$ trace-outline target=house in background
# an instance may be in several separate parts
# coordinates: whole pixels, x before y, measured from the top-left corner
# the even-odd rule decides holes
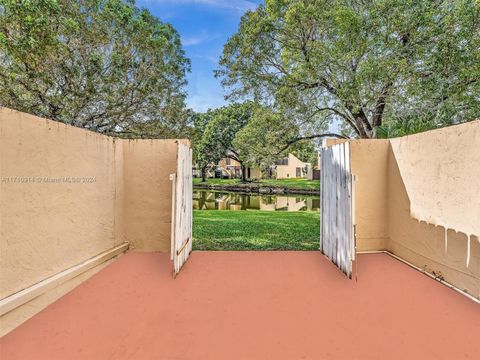
[[[215,177],[230,178],[230,179],[237,178],[241,178],[241,166],[240,162],[230,158],[222,158],[218,163],[215,170]],[[246,175],[246,179],[259,179],[263,176],[259,167],[245,167]]]
[[[220,171],[222,175],[218,177],[238,178],[241,177],[241,164],[237,161],[233,159],[229,158],[222,158],[217,165],[217,172]]]
[[[246,175],[247,179],[261,179],[263,176],[260,167],[247,167],[246,170]]]
[[[276,174],[274,177],[277,179],[300,178],[305,178],[309,180],[320,180],[320,171],[321,163],[320,152],[317,152],[317,160],[315,165],[302,161],[293,154],[289,154],[287,158],[277,161],[276,167]]]
[[[282,159],[276,162],[276,174],[275,178],[278,179],[301,178],[306,178],[309,172],[309,168],[311,171],[311,164],[307,162],[303,162],[294,155],[289,153],[287,158]]]
[[[230,158],[225,157],[220,160],[217,164],[207,171],[207,177],[222,178],[227,178],[232,179],[237,178],[241,178],[241,166],[240,162]],[[247,179],[258,179],[262,178],[262,173],[259,167],[246,167],[245,170]]]
[[[287,157],[276,162],[276,164],[271,166],[269,170],[270,171],[269,178],[280,179],[293,179],[297,178],[314,179],[319,179],[320,159],[319,153],[317,163],[314,167],[309,162],[304,162],[291,153],[289,153]],[[224,178],[228,178],[232,179],[241,177],[241,164],[236,160],[229,158],[222,158],[216,166],[212,167],[207,173],[207,177]],[[259,167],[246,167],[246,179],[260,179],[264,177]]]
[[[241,164],[237,161],[233,159],[225,157],[221,159],[217,164],[211,163],[208,167],[206,171],[206,178],[227,178],[232,179],[241,177]],[[201,177],[201,171],[197,166],[193,166],[193,177]]]

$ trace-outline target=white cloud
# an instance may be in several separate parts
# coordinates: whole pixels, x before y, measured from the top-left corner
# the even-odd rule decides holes
[[[215,65],[218,65],[218,60],[219,62],[220,55],[215,55],[217,56],[211,55],[193,54],[192,53],[189,57],[192,59],[197,59],[206,60],[211,63]]]
[[[155,2],[159,3],[180,4],[199,4],[212,7],[237,11],[242,12],[242,13],[248,10],[252,10],[256,8],[257,4],[251,1],[245,0],[147,0],[144,2],[149,2],[153,3]]]
[[[202,30],[199,34],[191,36],[187,36],[182,38],[182,44],[185,46],[189,46],[196,45],[207,42],[213,40],[214,40],[220,37],[220,34],[211,34],[204,30]]]
[[[201,36],[192,36],[190,37],[186,37],[182,39],[182,43],[184,46],[188,46],[195,45],[202,43],[205,41],[205,37]]]
[[[206,92],[206,93],[202,95],[196,94],[198,95],[192,95],[187,98],[187,106],[197,112],[205,112],[209,109],[217,108],[223,106],[227,103],[221,94],[217,94],[211,93]]]

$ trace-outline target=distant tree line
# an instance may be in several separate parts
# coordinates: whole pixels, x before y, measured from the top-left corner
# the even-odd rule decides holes
[[[241,180],[246,181],[246,167],[259,167],[266,175],[269,168],[278,160],[286,156],[289,152],[295,154],[304,161],[313,163],[317,162],[317,154],[313,141],[308,139],[293,142],[286,147],[286,139],[299,138],[299,129],[280,113],[269,107],[261,105],[249,101],[242,103],[235,103],[216,109],[211,109],[204,113],[194,114],[193,121],[195,132],[193,138],[194,161],[197,165],[204,180],[209,168],[215,167],[222,158],[227,158],[237,161],[241,168]]]

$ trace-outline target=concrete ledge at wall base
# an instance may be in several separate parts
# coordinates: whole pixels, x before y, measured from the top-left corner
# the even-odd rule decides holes
[[[435,280],[455,291],[465,296],[480,305],[480,299],[479,299],[464,291],[456,287],[450,283],[438,277],[437,277],[430,273],[419,267],[414,265],[398,256],[386,250],[373,250],[369,251],[357,251],[356,254],[378,254],[383,253],[388,255],[405,264]]]
[[[1,316],[30,301],[59,285],[75,277],[112,258],[124,252],[128,249],[129,245],[128,243],[124,243],[114,248],[106,251],[77,265],[65,270],[42,281],[34,285],[0,300],[0,316]]]
[[[115,257],[108,260],[61,284],[31,300],[24,304],[19,306],[0,317],[0,338],[7,334],[56,301],[64,296],[71,291],[118,259],[124,253],[120,253]]]

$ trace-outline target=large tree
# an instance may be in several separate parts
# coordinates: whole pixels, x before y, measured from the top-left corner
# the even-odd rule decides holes
[[[179,35],[171,25],[162,22],[147,10],[136,8],[134,0],[3,0],[0,4],[0,105],[27,112],[77,126],[112,135],[119,133],[126,137],[142,128],[143,124],[158,137],[162,131],[174,131],[178,121],[185,121],[184,88],[185,74],[190,68],[182,48]]]
[[[256,106],[249,122],[238,131],[233,141],[233,145],[237,150],[245,164],[249,166],[258,166],[264,174],[270,174],[269,170],[276,161],[287,156],[289,152],[293,154],[303,161],[316,165],[317,161],[317,153],[314,142],[310,139],[305,139],[300,134],[300,130],[296,123],[287,118],[280,112],[265,106]]]
[[[248,12],[242,17],[238,32],[226,43],[217,73],[233,98],[248,97],[273,104],[287,115],[297,119],[306,125],[317,124],[322,131],[332,121],[339,122],[344,134],[364,138],[375,137],[377,130],[386,122],[414,122],[418,119],[433,126],[470,120],[480,115],[480,2],[473,0],[441,1],[419,0],[267,0],[254,11]],[[307,127],[303,135],[311,137],[324,135]]]
[[[233,143],[241,155],[243,161],[250,167],[257,166],[264,172],[282,156],[281,149],[279,149],[285,138],[290,138],[297,135],[296,128],[278,113],[266,107],[257,107],[254,112],[252,118],[235,136]]]
[[[205,181],[205,170],[212,163],[216,164],[222,158],[230,158],[240,163],[242,181],[246,181],[245,164],[240,151],[235,145],[234,140],[237,134],[251,119],[254,109],[254,104],[251,102],[236,103],[212,110],[208,110],[205,114],[199,115],[196,121],[197,126],[195,130],[198,134],[194,143],[195,157],[202,173],[202,177]]]
[[[210,109],[206,112],[202,113],[193,113],[193,125],[194,131],[192,139],[193,157],[193,162],[198,166],[201,173],[202,180],[206,182],[206,173],[210,164],[217,161],[221,158],[221,154],[214,153],[212,152],[213,148],[209,142],[204,136],[205,130],[208,124],[213,117],[214,111]]]

